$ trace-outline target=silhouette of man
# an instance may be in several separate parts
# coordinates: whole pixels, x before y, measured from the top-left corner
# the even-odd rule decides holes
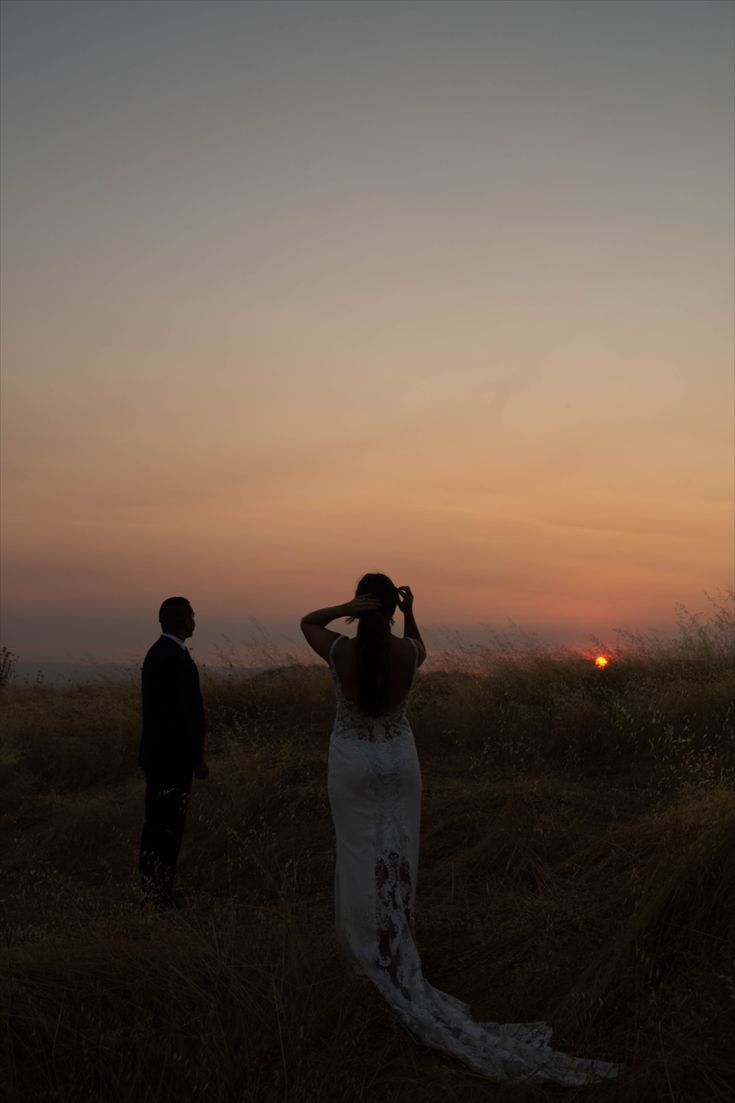
[[[149,650],[142,666],[142,732],[138,762],[146,777],[145,817],[140,846],[140,874],[145,897],[159,907],[176,906],[173,889],[177,859],[183,835],[193,776],[203,780],[210,774],[204,756],[205,718],[197,668],[184,643],[195,630],[194,612],[187,598],[173,596],[162,603],[159,613],[162,634]]]

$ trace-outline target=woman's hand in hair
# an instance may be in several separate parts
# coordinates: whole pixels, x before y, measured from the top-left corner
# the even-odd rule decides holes
[[[369,594],[362,594],[349,601],[342,606],[343,611],[342,615],[346,616],[350,623],[357,617],[365,613],[374,611],[380,608],[381,604],[380,600]]]
[[[412,592],[409,586],[401,586],[397,588],[398,602],[398,609],[405,615],[411,612],[414,599]]]

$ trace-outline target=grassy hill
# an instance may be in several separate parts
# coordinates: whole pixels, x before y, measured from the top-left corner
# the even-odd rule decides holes
[[[726,606],[706,625],[684,618],[674,642],[632,641],[603,672],[578,655],[473,650],[450,668],[419,676],[409,705],[424,777],[421,868],[417,899],[417,936],[427,977],[436,985],[470,1002],[478,1020],[548,1019],[555,1028],[554,1045],[571,1053],[623,1061],[627,1071],[618,1082],[582,1089],[491,1085],[407,1036],[367,981],[354,978],[338,956],[332,924],[333,834],[326,794],[326,755],[333,704],[327,669],[293,666],[253,676],[205,677],[211,778],[195,786],[178,874],[189,905],[177,913],[152,913],[137,906],[136,864],[144,785],[136,764],[139,689],[133,681],[62,687],[6,685],[3,690],[1,854],[3,1074],[11,1101],[212,1101],[434,1101],[579,1099],[627,1103],[723,1103],[735,1093],[735,804],[732,615]]]

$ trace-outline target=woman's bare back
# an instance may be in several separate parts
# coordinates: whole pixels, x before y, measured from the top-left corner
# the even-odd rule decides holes
[[[386,712],[395,709],[406,697],[411,686],[416,666],[416,646],[409,638],[401,638],[391,635],[390,641],[388,693],[386,703]],[[344,696],[354,704],[357,696],[357,674],[356,665],[357,647],[356,640],[345,637],[334,646],[333,658]]]

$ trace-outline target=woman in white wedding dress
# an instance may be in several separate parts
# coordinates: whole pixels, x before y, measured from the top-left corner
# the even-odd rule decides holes
[[[397,587],[383,574],[367,574],[360,580],[354,600],[307,614],[300,623],[308,644],[330,665],[336,693],[336,716],[329,747],[328,789],[336,836],[335,906],[338,935],[356,970],[371,979],[406,1027],[422,1042],[454,1057],[495,1082],[524,1081],[584,1085],[615,1077],[620,1066],[602,1061],[574,1058],[550,1048],[551,1028],[544,1022],[505,1024],[475,1022],[467,1005],[426,982],[412,931],[419,851],[421,776],[413,735],[404,711],[415,670],[427,656],[413,613],[413,596],[408,586]],[[328,629],[328,623],[344,617],[359,620],[355,640]],[[404,638],[392,634],[391,627],[396,605],[404,615]]]

